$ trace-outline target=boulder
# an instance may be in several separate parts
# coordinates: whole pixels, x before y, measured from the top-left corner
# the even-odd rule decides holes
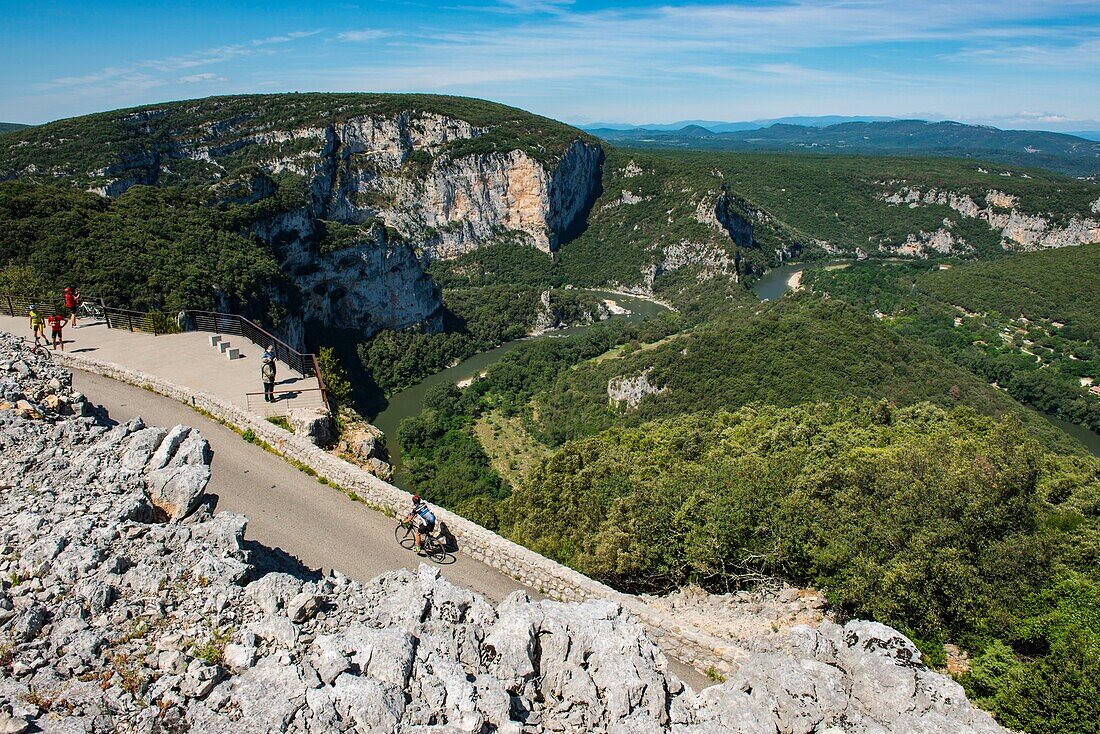
[[[318,446],[330,446],[334,440],[334,423],[331,413],[327,410],[320,408],[291,408],[287,414],[287,420],[295,434],[306,438]]]

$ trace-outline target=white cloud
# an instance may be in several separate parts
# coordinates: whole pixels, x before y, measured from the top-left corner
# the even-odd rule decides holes
[[[340,32],[337,36],[338,40],[346,42],[365,42],[379,39],[388,35],[385,31],[374,29],[363,29]]]
[[[291,41],[316,35],[323,32],[319,29],[310,31],[299,31],[291,32],[286,34],[273,36],[262,39],[256,39],[251,41],[251,45],[256,46],[286,43]]]
[[[574,4],[574,0],[498,0],[499,9],[506,12],[526,14],[547,13],[560,13],[565,11]]]
[[[139,73],[144,74],[148,71],[158,72],[163,74],[218,64],[245,57],[275,54],[275,50],[267,47],[317,35],[321,30],[291,32],[283,35],[251,40],[247,43],[233,44],[199,50],[189,53],[161,58],[136,61],[126,66],[111,66],[85,75],[60,77],[35,85],[39,89],[88,86],[120,78],[131,77]],[[187,82],[204,81],[205,74],[195,74],[178,80]]]
[[[188,84],[192,83],[213,82],[224,82],[229,80],[227,78],[208,72],[206,73],[202,73],[190,75],[179,78],[179,82]]]

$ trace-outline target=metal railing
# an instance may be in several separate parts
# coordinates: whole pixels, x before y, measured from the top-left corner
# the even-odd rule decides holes
[[[102,309],[107,327],[114,329],[126,329],[132,332],[138,331],[157,335],[181,331],[170,318],[164,314],[155,312],[143,312],[134,310],[103,306]]]
[[[300,374],[315,377],[323,404],[328,407],[328,395],[316,355],[296,350],[247,318],[239,315],[205,311],[185,310],[174,316],[159,312],[145,312],[106,305],[102,298],[83,297],[83,301],[98,302],[108,328],[143,332],[157,335],[190,331],[199,331],[238,336],[274,353],[276,358]],[[57,299],[0,294],[0,312],[13,317],[26,317],[32,304],[45,316],[68,313],[58,303]]]
[[[69,309],[63,306],[62,300],[58,298],[35,296],[22,296],[10,294],[0,294],[0,314],[5,314],[14,317],[27,317],[31,305],[35,305],[37,310],[44,316],[57,315],[68,315]],[[91,297],[82,297],[81,302],[86,303],[96,303],[101,310],[105,308],[102,299]]]
[[[35,305],[37,311],[44,316],[60,314],[65,311],[51,299],[43,299],[31,297],[2,294],[0,298],[0,312],[13,317],[27,317],[31,305]]]
[[[315,354],[299,352],[261,327],[243,316],[213,312],[189,310],[185,312],[184,320],[191,329],[199,331],[240,336],[263,348],[271,350],[277,359],[303,375],[315,374],[319,380],[320,388],[324,388]]]
[[[246,393],[246,406],[249,412],[260,414],[266,417],[277,416],[285,417],[291,408],[304,407],[327,407],[325,391],[320,388],[290,388],[274,391],[275,402],[268,402],[264,399],[265,393],[261,392],[254,392]]]

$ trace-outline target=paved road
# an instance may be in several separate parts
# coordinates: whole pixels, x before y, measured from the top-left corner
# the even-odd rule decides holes
[[[396,521],[353,500],[290,466],[280,458],[244,441],[239,435],[178,402],[131,385],[73,369],[73,386],[107,411],[111,419],[122,422],[140,415],[147,424],[169,427],[182,423],[199,429],[213,449],[212,476],[207,491],[217,497],[216,508],[248,515],[247,538],[284,551],[311,569],[338,570],[351,578],[366,581],[387,571],[404,567],[415,570],[422,560],[397,544],[392,533]],[[474,590],[497,602],[523,586],[513,579],[458,552],[455,563],[441,567],[443,576],[452,582]],[[699,672],[675,660],[669,661],[672,672],[697,690],[714,684]],[[534,599],[539,597],[536,591],[526,590]]]
[[[198,428],[213,448],[214,457],[208,492],[217,496],[217,508],[248,515],[247,538],[286,551],[310,568],[336,569],[350,577],[365,581],[387,571],[403,567],[415,569],[423,560],[397,544],[392,533],[396,521],[355,501],[290,466],[285,461],[247,442],[226,427],[207,418],[176,401],[108,378],[73,370],[74,387],[108,411],[110,418],[121,422],[140,415],[147,424],[169,427],[180,423]],[[498,602],[521,585],[513,579],[459,553],[454,564],[443,566],[443,575],[450,581],[474,589]]]

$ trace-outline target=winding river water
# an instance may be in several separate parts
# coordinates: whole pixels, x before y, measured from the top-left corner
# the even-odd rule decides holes
[[[542,339],[569,338],[585,332],[592,327],[582,326],[548,332],[540,336],[508,342],[496,348],[476,355],[454,366],[432,375],[413,386],[390,397],[386,408],[374,417],[373,423],[387,435],[387,446],[394,469],[394,481],[400,486],[405,485],[407,480],[397,439],[397,430],[402,420],[421,414],[425,393],[431,386],[447,382],[458,383],[475,377],[501,359],[505,354],[534,340]],[[791,280],[808,268],[821,267],[842,267],[851,261],[838,260],[818,263],[792,263],[772,269],[754,284],[754,291],[760,300],[776,300],[792,288],[798,279]],[[583,291],[614,302],[630,313],[611,316],[632,321],[640,320],[667,310],[665,306],[644,298],[594,290]],[[1083,444],[1090,453],[1100,457],[1100,434],[1083,427],[1043,413],[1038,414]]]
[[[418,415],[422,412],[425,394],[431,386],[448,382],[457,383],[473,378],[493,365],[509,352],[535,340],[570,338],[587,331],[591,326],[580,326],[548,332],[539,336],[508,342],[494,349],[480,353],[454,366],[432,375],[418,383],[390,397],[386,407],[371,422],[386,434],[387,448],[394,471],[394,482],[399,486],[406,486],[407,480],[397,439],[397,428],[404,419]],[[667,310],[665,306],[644,298],[596,290],[583,290],[578,292],[588,293],[607,300],[628,311],[624,314],[615,314],[610,318],[637,321]]]

